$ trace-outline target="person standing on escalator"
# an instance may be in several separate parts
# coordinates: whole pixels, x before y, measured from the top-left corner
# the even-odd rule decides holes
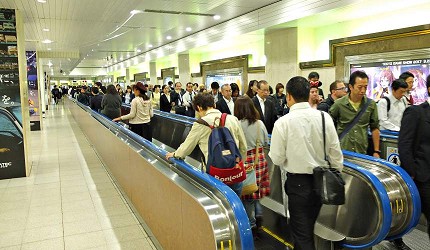
[[[430,97],[427,101],[419,105],[413,105],[407,108],[404,113],[402,118],[398,144],[399,155],[402,166],[414,180],[420,194],[422,213],[426,216],[429,238],[430,236],[430,164],[429,166],[430,158]],[[429,94],[430,92],[430,76],[428,76],[426,86]]]
[[[135,97],[131,102],[131,106],[130,113],[126,115],[115,118],[113,121],[129,120],[130,130],[144,138],[149,141],[152,141],[152,130],[150,121],[153,116],[153,110],[152,103],[150,99],[146,93],[144,83],[138,82],[133,86],[133,90]]]
[[[287,179],[285,183],[285,190],[288,197],[288,208],[290,215],[290,220],[289,222],[294,240],[294,250],[315,250],[314,237],[314,226],[322,205],[320,198],[315,191],[313,177],[313,168],[320,166],[326,166],[324,150],[326,151],[327,157],[332,167],[342,171],[343,164],[343,156],[341,150],[339,141],[333,121],[327,113],[312,108],[308,102],[310,93],[310,84],[305,77],[296,76],[290,79],[286,85],[287,95],[287,104],[290,108],[290,112],[278,119],[275,123],[273,130],[269,155],[274,164],[286,170],[287,174]],[[324,117],[326,144],[324,148],[323,141],[323,124],[322,115]]]

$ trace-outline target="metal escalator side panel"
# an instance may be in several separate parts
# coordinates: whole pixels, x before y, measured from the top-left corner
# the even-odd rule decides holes
[[[233,244],[233,249],[254,249],[254,243],[248,217],[240,199],[228,186],[209,175],[202,173],[184,162],[184,161],[176,159],[172,159],[173,164],[182,172],[186,173],[191,178],[193,182],[199,182],[199,185],[204,184],[206,189],[209,187],[213,189],[207,191],[213,193],[221,193],[225,198],[226,202],[231,208],[227,210],[230,218],[234,216],[235,220],[231,223],[237,224],[229,227],[237,234],[232,237],[239,239],[240,243]],[[110,129],[114,128],[115,131],[120,131],[153,153],[164,159],[164,157],[167,152],[148,141],[102,115],[92,110],[88,107],[76,102],[76,104],[88,112],[92,116],[102,124]],[[221,249],[220,242],[217,242],[218,246],[218,249]],[[228,244],[224,243],[224,247],[228,247]],[[168,119],[173,119],[169,115]],[[176,119],[183,123],[180,119]]]
[[[346,189],[346,203],[341,206],[323,206],[322,213],[324,213],[324,209],[333,210],[333,214],[337,217],[332,219],[332,223],[331,228],[346,236],[346,239],[341,246],[356,249],[367,248],[377,244],[384,239],[390,230],[391,220],[391,210],[389,198],[382,183],[369,171],[357,165],[344,161],[344,178],[347,183]],[[358,226],[364,223],[373,223],[366,227],[360,228]],[[369,188],[366,190],[359,190],[360,186],[362,180],[361,187]],[[370,204],[371,200],[376,203]],[[354,194],[353,191],[359,191]],[[328,225],[327,224],[319,222],[324,225]],[[366,197],[359,197],[365,195]],[[356,237],[349,237],[352,235]]]
[[[411,218],[407,224],[401,232],[388,236],[387,239],[388,240],[399,238],[411,231],[419,222],[421,214],[421,202],[418,190],[413,180],[407,173],[403,168],[385,160],[376,158],[370,156],[359,154],[353,152],[347,151],[343,151],[345,158],[352,157],[360,159],[367,161],[371,161],[382,165],[388,168],[394,172],[401,177],[404,182],[404,186],[408,187],[407,188],[408,194],[412,202],[410,211],[413,213],[410,216]]]

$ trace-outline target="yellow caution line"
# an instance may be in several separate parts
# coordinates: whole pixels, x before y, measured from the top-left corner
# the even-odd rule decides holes
[[[286,246],[292,249],[294,249],[294,248],[293,244],[292,244],[288,242],[287,242],[279,236],[272,232],[268,229],[263,226],[262,225],[262,230],[280,242]]]

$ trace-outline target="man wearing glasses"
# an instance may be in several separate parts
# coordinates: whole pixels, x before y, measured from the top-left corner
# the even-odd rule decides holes
[[[357,71],[350,74],[349,85],[350,93],[339,99],[331,106],[329,113],[332,117],[337,128],[337,132],[340,137],[341,148],[347,150],[363,154],[367,154],[368,142],[368,135],[367,133],[369,126],[372,134],[372,140],[374,145],[373,156],[379,158],[380,158],[380,133],[377,106],[375,101],[366,97],[366,92],[368,84],[368,77],[364,71]]]
[[[336,100],[346,95],[347,93],[347,89],[343,81],[337,80],[330,85],[330,93],[327,98],[320,103],[317,107],[317,109],[322,111],[329,112],[329,110]]]

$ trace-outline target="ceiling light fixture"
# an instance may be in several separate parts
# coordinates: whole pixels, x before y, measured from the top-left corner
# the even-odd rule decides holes
[[[141,53],[143,51],[141,49],[137,49],[136,51],[137,53]]]
[[[48,51],[51,51],[51,48],[47,48]]]
[[[43,31],[45,32],[49,32],[51,30],[47,28],[44,28]]]
[[[52,40],[46,39],[42,41],[42,43],[47,44],[49,44],[53,42]]]
[[[146,47],[151,48],[154,46],[151,44],[150,44]]]
[[[46,3],[48,1],[46,0],[36,0],[40,3]]]
[[[216,20],[219,20],[221,17],[219,15],[215,15],[212,17]]]
[[[53,65],[51,61],[49,61],[47,65],[49,66],[47,67],[52,67]]]
[[[171,40],[172,38],[170,35],[166,37],[167,40]]]
[[[190,27],[186,27],[185,31],[186,30],[188,32],[192,31],[192,28]]]

